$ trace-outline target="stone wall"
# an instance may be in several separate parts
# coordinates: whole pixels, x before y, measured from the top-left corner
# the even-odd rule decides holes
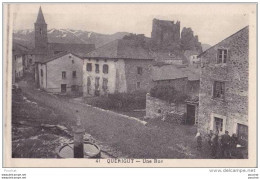
[[[177,46],[179,45],[180,39],[180,23],[178,20],[175,24],[174,21],[167,21],[163,20],[153,19],[153,24],[151,36],[153,43],[159,46],[163,46],[165,48],[170,45]]]
[[[167,113],[174,111],[180,113],[186,113],[186,105],[184,104],[180,105],[176,105],[173,103],[169,104],[168,102],[161,100],[157,98],[151,97],[149,93],[146,96],[146,117],[150,118],[154,118],[162,116],[166,114]]]
[[[129,59],[125,59],[125,73],[127,89],[127,92],[130,93],[134,91],[139,90],[147,92],[150,90],[152,81],[151,74],[152,66],[151,68],[152,62],[152,60]],[[137,69],[138,67],[142,68],[142,73],[140,74],[138,74]],[[137,82],[140,82],[140,88],[137,87]]]
[[[199,96],[200,85],[200,81],[198,80],[194,80],[196,81],[188,81],[187,86],[187,94],[192,97]]]
[[[195,51],[200,53],[202,52],[202,48],[201,44],[198,40],[198,36],[194,35],[193,30],[191,28],[187,28],[185,26],[182,30],[181,35],[181,46],[182,50],[188,50]]]
[[[213,123],[214,117],[218,117],[223,119],[223,129],[222,134],[226,129],[231,134],[236,132],[238,124],[242,124],[247,125],[248,119],[248,49],[248,27],[247,27],[227,38],[211,48],[202,54],[202,63],[200,83],[199,108],[199,129],[203,132],[208,132],[213,129]],[[219,99],[213,98],[213,87],[214,81],[220,81],[225,83],[224,91],[224,99]],[[228,55],[227,62],[222,64],[216,64],[217,52],[218,48],[227,49],[228,51]]]

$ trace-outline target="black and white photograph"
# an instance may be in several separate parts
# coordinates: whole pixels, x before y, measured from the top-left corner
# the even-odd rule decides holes
[[[251,167],[256,166],[257,137],[256,90],[256,17],[256,3],[46,3],[7,3],[3,5],[4,15],[3,54],[4,64],[3,73],[7,74],[3,82],[5,119],[3,123],[4,133],[4,161],[6,166],[13,167],[80,167],[166,167],[191,166],[195,167],[222,166]],[[33,162],[27,159],[36,159],[40,162]],[[83,161],[83,166],[77,163]],[[213,162],[209,164],[202,161]]]

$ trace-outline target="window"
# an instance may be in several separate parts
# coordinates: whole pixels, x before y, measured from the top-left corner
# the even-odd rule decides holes
[[[32,64],[32,59],[29,59],[29,63]]]
[[[227,59],[227,51],[228,53],[227,49],[218,49],[217,60],[217,64],[224,63],[226,63]]]
[[[67,88],[66,84],[61,84],[61,92],[64,93],[65,93]]]
[[[91,88],[91,79],[88,75],[87,80],[87,94],[90,94]]]
[[[72,60],[72,64],[74,64],[74,60]]]
[[[40,27],[40,34],[42,34],[42,29]]]
[[[66,79],[66,72],[64,70],[62,73],[62,79]]]
[[[214,128],[216,131],[223,132],[223,119],[215,117],[214,120]]]
[[[213,97],[215,98],[219,98],[224,99],[225,91],[225,86],[224,82],[216,81],[214,82],[213,93]]]
[[[73,71],[72,74],[73,78],[74,78],[78,77],[76,75],[76,71]]]
[[[41,77],[43,77],[43,70],[41,68]]]
[[[142,67],[137,67],[137,73],[140,75],[142,75]]]
[[[103,78],[103,83],[102,87],[105,92],[108,88],[108,79],[107,78]]]
[[[99,81],[100,77],[96,77],[95,80],[95,89],[98,90],[99,88]]]
[[[108,73],[108,70],[109,68],[107,64],[104,64],[103,67],[103,73],[106,74]]]
[[[91,63],[87,63],[87,69],[85,70],[89,71],[92,71],[92,64]]]
[[[95,72],[98,73],[99,73],[99,64],[95,64]]]
[[[138,90],[140,87],[140,82],[137,82],[137,86],[136,86]]]
[[[99,96],[100,94],[99,83],[99,79],[101,78],[97,77],[95,79],[95,96]]]

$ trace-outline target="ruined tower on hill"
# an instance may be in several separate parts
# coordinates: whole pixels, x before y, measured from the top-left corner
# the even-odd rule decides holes
[[[169,21],[163,20],[153,19],[153,25],[152,30],[151,37],[153,44],[157,46],[158,47],[166,49],[171,48],[178,48],[180,43],[180,23],[178,20],[175,24],[174,21]]]

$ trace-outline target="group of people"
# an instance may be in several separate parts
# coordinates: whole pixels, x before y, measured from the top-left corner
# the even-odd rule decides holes
[[[238,139],[235,133],[234,135],[230,136],[228,131],[225,131],[225,134],[221,135],[220,136],[218,131],[217,129],[214,133],[211,129],[210,132],[206,137],[207,137],[207,141],[210,147],[211,153],[212,158],[231,158],[232,154],[232,150],[235,149],[238,143]],[[197,149],[200,150],[202,149],[202,138],[200,133],[198,132],[196,135],[197,145]]]

